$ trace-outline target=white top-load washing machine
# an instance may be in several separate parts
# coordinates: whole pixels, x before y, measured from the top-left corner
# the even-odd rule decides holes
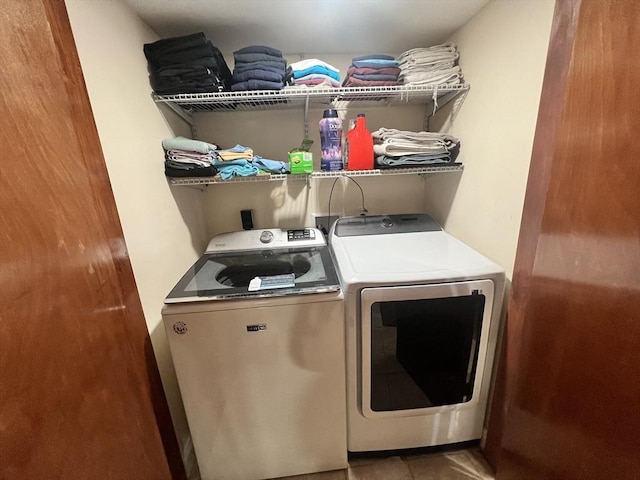
[[[338,279],[322,233],[315,229],[280,230],[269,229],[221,234],[212,239],[206,252],[181,279],[166,299],[162,314],[199,466],[203,480],[255,480],[347,468],[344,321],[343,303]]]
[[[348,451],[359,452],[405,449],[466,442],[481,438],[487,404],[505,282],[503,269],[447,233],[428,214],[345,217],[336,221],[330,234],[330,246],[341,280],[345,301],[347,356],[347,393]]]

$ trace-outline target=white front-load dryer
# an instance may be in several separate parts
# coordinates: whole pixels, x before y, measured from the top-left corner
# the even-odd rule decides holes
[[[380,451],[435,446],[481,439],[487,404],[505,282],[503,269],[447,233],[427,214],[347,217],[336,220],[330,235],[330,248],[340,277],[345,299],[347,366],[347,413],[348,451],[353,452]]]

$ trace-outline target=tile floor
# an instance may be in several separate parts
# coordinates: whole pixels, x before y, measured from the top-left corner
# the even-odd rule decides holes
[[[346,470],[342,470],[289,477],[280,480],[495,480],[492,471],[477,448],[470,448],[461,450],[402,456],[394,456],[383,458],[355,458],[349,461],[349,466]]]

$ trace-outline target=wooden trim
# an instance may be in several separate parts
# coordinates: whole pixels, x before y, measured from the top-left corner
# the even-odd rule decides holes
[[[0,172],[0,202],[3,208],[0,224],[2,271],[0,278],[0,354],[2,407],[0,411],[0,478],[13,478],[173,478],[186,478],[125,244],[64,1],[24,0],[4,9],[0,27],[3,88],[0,97],[4,107],[0,125],[7,160]]]
[[[103,201],[98,203],[101,213],[98,223],[104,226],[106,233],[110,236],[109,245],[118,275],[121,297],[127,316],[126,324],[132,339],[141,339],[141,343],[136,346],[144,352],[149,392],[164,450],[173,480],[187,479],[169,410],[140,301],[109,178],[94,117],[72,31],[64,1],[44,1],[43,3],[55,43],[65,75],[66,90],[71,100],[71,107],[75,124],[83,128],[76,128],[92,188]]]
[[[510,328],[507,361],[507,408],[497,474],[499,480],[532,480],[565,478],[633,480],[639,478],[640,384],[636,380],[640,354],[640,278],[637,267],[640,260],[640,198],[638,194],[640,146],[638,142],[640,99],[636,78],[640,65],[636,49],[640,36],[636,20],[640,15],[640,3],[634,0],[586,1],[572,3],[567,30],[573,39],[560,51],[551,51],[549,61],[558,63],[565,58],[568,69],[557,82],[547,78],[542,92],[557,92],[559,101],[555,106],[542,102],[526,200],[509,313]],[[558,6],[567,9],[570,2],[558,2]]]

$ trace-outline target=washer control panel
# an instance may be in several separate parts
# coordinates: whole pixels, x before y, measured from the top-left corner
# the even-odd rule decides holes
[[[205,253],[252,250],[261,250],[265,248],[286,248],[324,246],[326,245],[324,237],[320,231],[314,228],[298,228],[294,229],[267,229],[245,230],[220,234],[212,238]]]
[[[293,242],[305,240],[315,240],[315,233],[314,229],[304,228],[306,229],[287,230],[287,239],[289,242]]]
[[[266,230],[261,233],[259,238],[261,243],[269,243],[273,241],[274,236],[272,232],[268,230]]]

